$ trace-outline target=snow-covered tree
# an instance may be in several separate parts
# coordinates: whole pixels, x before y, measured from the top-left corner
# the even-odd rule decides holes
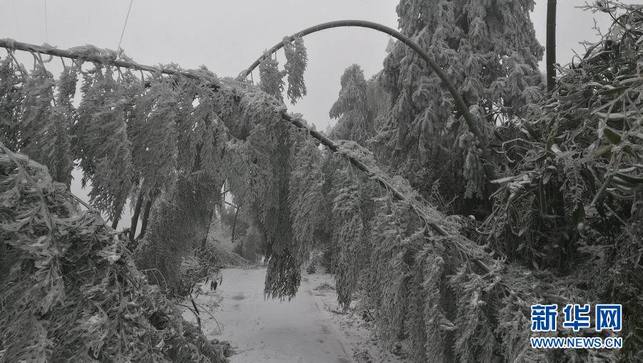
[[[364,145],[365,141],[373,135],[373,120],[369,118],[367,98],[367,84],[362,70],[359,66],[354,64],[346,69],[341,78],[341,87],[338,98],[330,110],[329,117],[337,119],[337,123],[332,132],[331,137],[338,139],[352,140]]]
[[[279,63],[275,54],[266,53],[259,65],[260,82],[259,85],[262,90],[283,102],[283,93],[285,85],[284,77],[286,77],[287,83],[287,97],[293,105],[307,93],[306,87],[304,81],[304,73],[307,66],[307,51],[302,38],[296,38],[293,40],[287,37],[283,41],[283,45],[286,62],[283,70],[279,70]]]
[[[259,66],[260,80],[259,87],[265,92],[275,97],[281,101],[283,101],[282,93],[284,88],[284,80],[283,82],[284,72],[279,70],[278,66],[279,64],[277,60],[272,57],[267,57]]]
[[[416,41],[445,71],[464,98],[488,142],[492,141],[493,128],[522,113],[528,102],[537,97],[541,88],[537,62],[544,52],[536,40],[529,14],[533,7],[533,0],[484,1],[468,0],[439,0],[435,1],[401,0],[397,8],[400,31]],[[475,139],[455,110],[452,98],[442,86],[438,78],[418,55],[404,44],[395,43],[384,63],[383,84],[391,93],[392,103],[389,131],[377,136],[382,145],[392,146],[380,149],[380,157],[409,178],[414,186],[427,196],[435,180],[441,180],[442,191],[448,198],[464,194],[464,199],[485,196],[485,188],[482,173],[481,141]]]
[[[297,38],[292,42],[284,40],[284,51],[287,62],[284,67],[286,72],[288,85],[287,90],[287,96],[293,104],[299,99],[306,95],[307,91],[304,81],[304,74],[307,64],[307,51],[304,45],[302,38]]]

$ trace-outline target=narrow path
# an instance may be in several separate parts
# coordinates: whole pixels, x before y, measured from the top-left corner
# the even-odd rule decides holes
[[[350,357],[333,322],[321,308],[319,302],[313,294],[313,288],[307,278],[303,278],[302,284],[296,297],[289,301],[265,300],[263,293],[265,269],[223,269],[223,282],[216,292],[200,296],[197,303],[209,306],[216,302],[222,305],[211,308],[222,330],[221,332],[215,321],[205,317],[203,330],[208,336],[229,341],[238,353],[231,357],[231,362],[236,363],[264,362],[297,363],[348,363],[353,361]]]

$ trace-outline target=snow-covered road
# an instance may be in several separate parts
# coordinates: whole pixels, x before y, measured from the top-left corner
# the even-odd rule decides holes
[[[343,363],[354,362],[342,339],[342,335],[339,331],[313,290],[315,286],[304,276],[297,296],[290,301],[265,300],[263,292],[265,272],[264,268],[256,269],[223,269],[223,282],[216,292],[199,296],[197,302],[213,312],[222,330],[213,319],[201,313],[204,333],[208,336],[229,341],[237,352],[230,358],[233,363],[271,362],[292,363]],[[215,307],[215,302],[221,306]]]

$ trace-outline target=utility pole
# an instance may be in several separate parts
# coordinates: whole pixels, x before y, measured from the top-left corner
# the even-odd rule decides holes
[[[557,0],[548,0],[547,6],[546,35],[546,71],[547,89],[550,93],[554,89],[556,76],[556,71],[555,67],[556,59],[556,24],[557,4]]]

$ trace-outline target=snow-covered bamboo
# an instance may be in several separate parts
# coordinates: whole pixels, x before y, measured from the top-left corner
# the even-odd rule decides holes
[[[183,77],[207,83],[212,90],[216,91],[225,86],[215,79],[194,72],[139,64],[130,60],[117,59],[117,52],[90,46],[77,47],[65,50],[45,45],[36,45],[17,41],[10,39],[0,39],[0,47],[10,50],[18,50],[96,63],[149,72]],[[439,222],[428,218],[409,197],[403,193],[391,182],[391,178],[381,171],[374,168],[355,156],[342,152],[340,146],[334,141],[319,132],[308,127],[299,119],[291,116],[285,111],[281,111],[281,118],[298,128],[303,129],[311,136],[332,151],[340,154],[356,167],[364,172],[370,177],[392,193],[395,198],[408,202],[419,215],[436,234],[444,236],[448,235],[444,228],[440,226]]]

